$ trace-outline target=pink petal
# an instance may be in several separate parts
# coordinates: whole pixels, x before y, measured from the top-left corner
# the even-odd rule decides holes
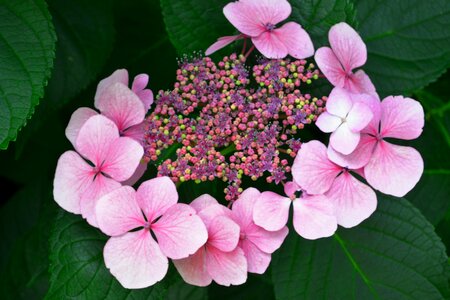
[[[120,136],[116,125],[109,119],[101,115],[96,115],[89,118],[81,128],[76,141],[76,149],[80,154],[91,161],[95,166],[100,167],[108,155],[110,149],[110,145]]]
[[[91,167],[74,151],[66,151],[59,159],[57,164],[53,186],[53,195],[56,202],[64,209],[72,213],[79,214],[81,213],[80,206],[80,200],[83,193],[93,180],[95,175]]]
[[[336,131],[331,134],[330,139],[330,145],[335,150],[345,155],[348,155],[353,152],[356,148],[359,142],[360,138],[360,132],[353,132],[349,127],[348,122],[344,122]]]
[[[274,32],[265,32],[256,37],[252,37],[252,41],[258,51],[264,56],[268,58],[275,59],[280,59],[286,57],[288,54],[288,50],[285,45]]]
[[[100,173],[94,178],[86,188],[81,197],[80,202],[81,214],[87,221],[91,226],[98,227],[95,210],[96,205],[99,199],[103,196],[112,191],[121,187],[121,184],[117,182],[112,179],[106,177]]]
[[[212,220],[208,227],[208,245],[212,246],[224,252],[229,252],[235,249],[238,243],[240,234],[240,229],[238,225],[231,219],[225,216],[218,216]]]
[[[299,59],[303,59],[314,55],[314,47],[310,37],[306,31],[298,24],[294,22],[288,22],[281,27],[274,30],[274,32],[287,48],[289,54],[293,57]]]
[[[359,143],[355,150],[351,154],[347,155],[340,153],[333,149],[330,145],[327,150],[327,155],[330,160],[339,166],[346,167],[353,170],[358,169],[364,167],[368,163],[372,156],[373,151],[375,148],[377,141],[375,137],[365,134],[361,134]]]
[[[349,129],[354,132],[359,132],[365,128],[370,122],[373,116],[373,114],[370,108],[366,105],[361,103],[362,102],[358,102],[353,104],[352,108],[349,113],[346,119]]]
[[[243,250],[238,247],[230,252],[223,252],[213,247],[207,246],[206,255],[206,264],[208,272],[216,283],[224,286],[244,284],[247,278],[247,262]]]
[[[322,47],[317,49],[314,57],[317,65],[325,76],[330,82],[333,85],[337,87],[343,88],[346,86],[347,78],[346,73],[343,69],[342,66],[333,51],[328,47]]]
[[[352,100],[349,93],[345,90],[336,86],[331,92],[326,103],[327,112],[331,114],[342,118],[346,118],[351,109],[353,105]]]
[[[268,191],[262,193],[258,199],[254,204],[253,215],[253,219],[256,225],[260,226],[265,229],[271,231],[277,231],[283,228],[286,224],[288,220],[289,213],[289,209],[291,204],[291,200],[287,197],[283,197],[273,192]]]
[[[172,260],[177,270],[185,282],[189,284],[203,287],[208,285],[212,282],[212,278],[209,274],[207,270],[206,263],[206,258],[205,247],[201,247],[196,253],[186,258],[178,260]]]
[[[262,274],[266,271],[270,263],[271,259],[271,254],[266,253],[262,251],[254,244],[248,240],[242,240],[239,244],[239,246],[244,252],[247,262],[247,266],[248,270],[247,271],[251,273]]]
[[[330,188],[336,176],[341,172],[342,168],[336,165],[329,160],[327,156],[327,148],[320,142],[314,140],[303,144],[297,155],[292,166],[292,175],[295,182],[310,194],[323,194]]]
[[[347,24],[342,22],[331,27],[328,35],[331,48],[347,73],[351,72],[355,68],[362,67],[360,66],[364,65],[367,59],[367,51],[366,46],[361,38],[357,32],[351,27]]]
[[[268,231],[252,223],[253,224],[249,225],[243,234],[244,236],[244,240],[249,240],[261,250],[267,253],[272,253],[276,251],[280,247],[287,235],[289,231],[286,225],[279,230],[275,231]]]
[[[348,90],[353,93],[359,93],[376,94],[376,89],[368,75],[362,70],[359,70],[355,73],[350,75],[346,81],[344,87]]]
[[[221,37],[214,43],[210,46],[209,46],[205,52],[205,55],[208,56],[221,49],[225,47],[235,41],[239,39],[244,38],[244,35],[240,34],[239,35],[229,36],[225,36]]]
[[[147,169],[148,164],[145,162],[141,160],[141,161],[133,174],[130,178],[125,181],[122,182],[122,185],[127,185],[131,186],[135,184],[145,173]]]
[[[115,236],[120,235],[138,227],[144,226],[146,222],[138,205],[137,204],[135,194],[136,193],[134,189],[128,186],[123,186],[114,190],[100,198],[97,202],[95,209],[98,226],[104,233],[110,236]]]
[[[344,227],[349,228],[356,226],[366,219],[375,211],[377,204],[377,200],[375,192],[368,186],[359,181],[347,172],[345,172],[338,176],[330,189],[326,194],[333,202],[335,207],[338,224]]]
[[[109,175],[109,176],[117,181],[124,181],[128,179],[133,175],[137,168],[142,158],[144,153],[143,148],[139,143],[132,139],[127,137],[121,137],[116,139],[111,143],[109,151],[105,159],[101,168],[102,172]]]
[[[122,133],[123,136],[131,138],[136,141],[142,146],[145,144],[144,136],[145,134],[144,122],[139,124],[131,126]]]
[[[333,115],[326,111],[322,113],[321,113],[317,119],[315,124],[322,132],[329,133],[334,131],[341,125],[342,121],[340,117]]]
[[[169,177],[158,177],[153,179],[143,182],[137,190],[136,197],[139,206],[143,211],[149,222],[151,222],[155,220],[166,212],[169,208],[177,203],[178,199],[178,195],[175,184],[171,181]]]
[[[337,228],[337,220],[334,211],[334,207],[328,198],[322,195],[310,196],[303,194],[301,198],[294,200],[293,205],[294,210],[293,221],[294,228],[298,234],[306,239],[310,239],[312,240],[333,235]]]
[[[128,71],[125,69],[117,69],[113,74],[106,78],[100,81],[97,87],[94,106],[98,108],[98,103],[99,99],[102,95],[103,92],[112,85],[116,83],[121,83],[126,86],[128,86]]]
[[[372,114],[372,117],[369,123],[361,132],[370,134],[375,136],[378,135],[380,119],[381,117],[381,103],[378,95],[359,93],[360,94],[351,93],[350,95],[354,104],[358,103],[368,106]]]
[[[378,144],[373,154],[372,158],[366,166],[364,171],[367,180],[370,185],[383,193],[399,197],[402,197],[415,187],[422,174],[424,167],[422,157],[418,151],[411,147],[400,146],[392,144],[382,140]]]
[[[237,200],[233,203],[232,210],[232,217],[235,222],[239,225],[243,232],[253,221],[253,209],[255,201],[257,200],[261,193],[257,189],[253,188],[248,188],[243,191]]]
[[[231,210],[226,207],[225,206],[220,204],[215,204],[217,205],[211,205],[202,210],[198,212],[198,214],[208,229],[214,219],[220,216],[224,216],[230,218],[232,218],[232,214]]]
[[[225,17],[241,32],[251,37],[255,37],[261,34],[265,29],[264,25],[269,24],[275,25],[289,17],[291,11],[291,7],[287,0],[242,0],[227,4],[223,10]]]
[[[149,81],[149,77],[148,75],[143,73],[144,74],[139,74],[136,76],[135,77],[132,84],[132,90],[135,94],[136,93],[145,89]]]
[[[81,107],[76,110],[72,115],[68,125],[65,131],[65,134],[67,138],[72,144],[75,148],[76,146],[76,140],[78,136],[79,132],[81,128],[88,119],[93,116],[98,114],[97,112],[89,108],[85,107]]]
[[[149,110],[151,105],[154,101],[154,96],[152,90],[148,89],[146,89],[139,91],[135,92],[135,93],[139,98],[144,105],[145,111],[146,112]]]
[[[290,197],[296,193],[294,192],[300,191],[301,189],[301,187],[293,181],[292,181],[285,183],[284,187],[284,191],[287,196]]]
[[[151,226],[151,228],[157,239],[162,252],[168,257],[174,259],[179,259],[184,258],[196,252],[199,248],[205,244],[208,238],[208,234],[205,226],[200,218],[196,215],[195,210],[186,204],[175,204],[166,210],[159,220]]]
[[[419,137],[422,132],[424,124],[424,112],[421,104],[417,101],[410,98],[405,98],[401,96],[390,96],[381,101],[381,107],[382,111],[381,118],[381,127],[380,132],[383,137],[389,137],[410,140]]]
[[[115,122],[120,132],[121,132],[134,125],[139,124],[144,120],[146,111],[144,105],[137,95],[130,90],[127,86],[121,83],[115,83],[104,90],[104,91],[98,99],[96,106],[101,112],[104,115]]]
[[[103,253],[106,266],[114,277],[120,282],[123,287],[130,289],[144,288],[150,286],[163,279],[167,272],[168,268],[168,260],[161,252],[157,243],[152,238],[148,230],[140,230],[135,232],[129,232],[124,235],[110,238],[106,244]]]
[[[208,194],[203,194],[192,201],[190,204],[191,207],[194,208],[197,213],[208,207],[212,205],[218,205],[218,204],[217,200]]]

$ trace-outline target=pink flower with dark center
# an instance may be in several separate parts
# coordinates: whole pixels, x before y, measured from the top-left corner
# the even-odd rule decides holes
[[[354,151],[358,144],[360,139],[360,131],[364,129],[369,123],[373,116],[372,112],[369,106],[360,101],[353,101],[349,93],[343,89],[335,87],[329,95],[326,105],[327,111],[321,114],[318,118],[316,124],[322,131],[328,133],[332,132],[330,139],[330,145],[335,150],[343,154],[349,154]],[[366,97],[372,97],[374,96],[368,95]]]
[[[59,158],[55,174],[53,194],[56,202],[67,211],[77,214],[81,214],[92,226],[97,226],[94,209],[96,201],[103,195],[121,186],[120,182],[129,179],[137,167],[143,155],[143,148],[139,143],[129,137],[120,137],[118,129],[114,122],[100,114],[89,118],[79,130],[75,143],[75,147],[78,152],[67,151]]]
[[[294,22],[289,22],[277,28],[278,23],[288,18],[291,13],[291,7],[288,1],[284,0],[240,0],[226,5],[223,10],[225,17],[242,33],[235,36],[228,36],[219,38],[217,42],[212,45],[206,50],[205,54],[209,55],[238,39],[250,37],[255,47],[267,58],[285,58],[288,54],[298,59],[308,58],[314,54],[314,48],[311,40],[307,32],[298,24]]]
[[[163,279],[168,269],[168,258],[177,259],[184,258],[198,250],[207,241],[207,231],[202,221],[196,214],[195,210],[186,204],[178,204],[178,195],[174,183],[167,177],[160,177],[143,182],[137,191],[128,186],[124,186],[107,194],[100,199],[96,206],[96,211],[99,227],[105,234],[111,236],[104,248],[104,258],[106,266],[123,286],[131,289],[148,287]]]
[[[304,238],[312,240],[333,235],[337,228],[337,222],[333,205],[328,198],[323,195],[310,195],[305,192],[295,183],[290,182],[285,185],[285,192],[288,198],[269,191],[261,193],[254,206],[253,217],[255,223],[267,230],[272,231],[279,230],[285,226],[288,220],[290,207],[292,203],[293,209],[293,223],[295,231]],[[298,191],[302,191],[298,197],[294,194]]]
[[[372,187],[386,194],[401,197],[414,188],[423,173],[423,160],[419,152],[412,147],[400,146],[387,142],[386,138],[413,140],[421,135],[424,124],[424,112],[420,103],[413,99],[400,96],[388,96],[380,103],[378,99],[373,100],[373,107],[374,117],[367,127],[362,132],[361,139],[355,151],[349,155],[343,155],[331,149],[327,150],[330,159],[338,164],[352,168],[364,168],[364,174],[367,181]]]
[[[355,30],[347,24],[342,22],[335,25],[331,28],[328,35],[331,48],[327,47],[323,47],[318,49],[315,54],[315,60],[320,69],[326,77],[334,86],[346,89],[353,93],[366,93],[371,94],[375,93],[375,88],[369,77],[362,69],[353,74],[353,69],[361,67],[366,63],[367,57],[367,49],[365,44],[361,38]]]
[[[144,121],[145,115],[153,101],[153,95],[151,89],[145,89],[148,82],[148,75],[144,74],[137,75],[134,79],[131,90],[128,86],[128,72],[124,68],[116,71],[110,76],[102,80],[98,85],[94,105],[103,115],[114,121],[119,130],[120,136],[128,136],[133,138],[140,142],[143,142],[143,134],[142,122]],[[98,114],[94,109],[83,107],[78,109],[73,113],[66,130],[66,135],[69,140],[75,147],[75,142],[79,131],[82,126],[90,117]]]
[[[243,284],[247,279],[247,261],[243,251],[238,245],[240,238],[240,229],[238,224],[232,220],[232,214],[230,210],[224,206],[219,204],[216,200],[206,194],[199,197],[189,205],[196,210],[198,215],[203,221],[208,231],[208,239],[205,245],[199,249],[196,253],[187,258],[174,260],[174,264],[180,274],[185,281],[190,284],[200,286],[208,286],[213,280],[218,284],[226,286]]]
[[[348,228],[356,226],[371,215],[375,211],[377,204],[377,200],[375,192],[367,185],[359,181],[351,175],[350,171],[359,172],[359,170],[352,170],[338,165],[329,160],[327,156],[327,149],[325,145],[318,141],[314,140],[303,144],[295,159],[292,169],[292,174],[295,182],[303,188],[307,193],[315,195],[323,195],[328,199],[328,203],[334,206],[335,214],[339,225]]]
[[[252,273],[263,274],[269,265],[271,260],[271,254],[279,248],[289,232],[286,226],[277,231],[268,231],[261,227],[256,225],[253,219],[253,215],[254,205],[261,194],[256,188],[247,188],[233,204],[231,217],[240,226],[240,234],[239,247],[241,247],[244,252],[247,259],[248,271]]]

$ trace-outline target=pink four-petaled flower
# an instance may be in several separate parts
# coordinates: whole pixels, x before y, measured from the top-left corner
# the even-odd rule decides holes
[[[308,58],[314,54],[314,48],[311,40],[307,32],[297,23],[293,22],[289,22],[278,28],[276,27],[278,23],[288,18],[291,13],[291,7],[288,1],[284,0],[240,0],[226,5],[223,10],[225,17],[242,33],[235,36],[228,36],[219,38],[217,42],[212,45],[206,50],[205,54],[209,55],[238,39],[246,37],[250,37],[256,48],[267,58],[285,58],[288,54],[298,59]]]
[[[197,251],[207,241],[207,231],[202,221],[196,214],[195,210],[186,204],[178,204],[178,195],[174,183],[167,177],[160,177],[142,183],[137,191],[128,186],[124,186],[105,195],[99,200],[96,206],[96,211],[99,227],[103,232],[111,237],[106,244],[104,250],[104,258],[106,266],[125,288],[142,288],[147,287],[163,279],[167,272],[168,266],[168,258],[181,259]],[[152,237],[152,232],[157,240]]]
[[[59,158],[54,179],[54,199],[61,207],[70,212],[83,215],[91,225],[97,226],[94,208],[97,200],[103,195],[121,186],[120,182],[128,180],[136,169],[143,155],[143,148],[138,142],[128,137],[121,137],[117,127],[113,121],[101,115],[97,115],[89,118],[80,129],[75,140],[75,147],[77,151],[67,151]]]

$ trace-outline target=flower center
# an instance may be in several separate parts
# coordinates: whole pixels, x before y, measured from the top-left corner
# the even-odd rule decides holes
[[[148,221],[146,221],[143,226],[145,230],[146,229],[149,229],[151,225]]]
[[[273,31],[276,27],[275,25],[271,23],[266,23],[268,24],[264,24],[266,25],[264,26],[266,30],[270,32]]]
[[[240,232],[240,240],[245,240],[246,238],[246,234],[244,232]]]

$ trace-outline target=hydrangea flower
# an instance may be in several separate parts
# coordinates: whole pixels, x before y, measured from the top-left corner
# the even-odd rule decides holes
[[[226,5],[223,10],[225,17],[242,33],[238,35],[222,37],[215,43],[206,50],[205,54],[209,55],[238,39],[246,37],[250,37],[254,45],[266,58],[283,58],[289,55],[299,59],[307,58],[314,54],[314,48],[311,40],[307,32],[297,23],[293,22],[289,22],[277,28],[277,24],[288,18],[291,13],[291,6],[287,0],[240,0]]]
[[[261,227],[256,225],[253,219],[254,206],[261,194],[256,188],[247,188],[240,196],[237,200],[233,202],[231,218],[240,226],[240,236],[239,245],[243,250],[247,259],[248,272],[262,274],[265,272],[269,265],[271,260],[271,254],[279,248],[289,232],[288,228],[285,226],[276,231],[268,231]]]
[[[353,93],[366,93],[370,94],[375,93],[375,88],[369,77],[363,70],[359,70],[353,73],[353,70],[362,66],[366,63],[367,57],[367,49],[365,44],[356,31],[346,23],[341,22],[331,27],[328,35],[329,41],[331,47],[322,47],[317,50],[314,57],[319,68],[330,82],[334,86],[346,89]]]
[[[358,144],[360,139],[360,131],[364,129],[369,123],[373,116],[373,114],[369,106],[360,101],[353,101],[347,90],[335,87],[329,95],[326,105],[327,111],[321,114],[317,119],[316,124],[323,132],[332,133],[330,137],[330,146],[334,148],[334,150],[347,155],[354,151]],[[367,97],[372,97],[374,96],[367,95]]]
[[[67,211],[77,214],[81,214],[92,226],[97,226],[95,214],[95,202],[103,195],[121,186],[120,182],[130,178],[136,169],[143,155],[143,148],[139,143],[128,137],[120,137],[118,128],[113,121],[101,115],[97,115],[89,118],[79,130],[75,143],[76,151],[67,151],[59,158],[55,174],[53,195],[56,202]]]
[[[424,112],[420,103],[413,99],[400,96],[388,96],[382,101],[375,99],[374,117],[370,123],[362,132],[361,140],[355,151],[349,155],[342,155],[329,148],[328,155],[331,160],[338,164],[352,168],[359,168],[364,167],[364,175],[368,183],[374,188],[386,194],[401,197],[410,191],[418,182],[423,172],[423,160],[419,152],[411,147],[394,145],[384,139],[389,138],[411,140],[420,136],[424,125]]]
[[[334,212],[334,206],[326,196],[322,195],[309,195],[297,185],[293,183],[287,183],[285,187],[285,192],[288,197],[282,196],[270,191],[263,192],[255,203],[254,207],[253,218],[256,224],[267,230],[272,231],[280,230],[287,224],[291,203],[293,207],[293,223],[295,231],[304,238],[312,240],[333,235],[337,228],[337,221]],[[301,194],[297,197],[294,193],[301,190]]]
[[[184,258],[198,250],[207,240],[207,231],[202,221],[196,214],[195,210],[186,204],[178,204],[178,195],[174,184],[168,177],[160,177],[143,182],[136,191],[128,186],[124,186],[109,193],[100,198],[96,206],[96,211],[99,227],[103,232],[111,237],[106,244],[103,252],[106,266],[122,285],[126,288],[142,288],[147,287],[163,279],[168,269],[168,258],[177,259]],[[153,238],[152,234],[156,237],[157,241]]]
[[[239,225],[232,220],[231,211],[226,207],[221,205],[213,198],[206,194],[195,199],[190,205],[193,208],[197,211],[198,216],[202,219],[208,230],[208,239],[205,245],[199,249],[196,253],[184,259],[174,260],[174,264],[180,274],[185,281],[190,284],[200,286],[208,286],[213,280],[218,284],[226,286],[243,284],[247,279],[247,261],[243,251],[238,245],[240,237],[240,230]]]
[[[128,88],[128,72],[124,68],[116,71],[111,75],[99,82],[97,88],[94,105],[103,115],[114,121],[119,130],[120,136],[128,136],[133,138],[140,142],[143,140],[143,129],[141,124],[144,121],[145,115],[153,101],[153,95],[151,89],[145,89],[148,82],[148,75],[144,74],[137,75],[134,80],[132,85],[132,89]],[[94,109],[83,107],[76,110],[72,115],[66,130],[66,135],[69,140],[74,146],[79,130],[90,117],[98,114]]]
[[[349,171],[359,172],[356,170],[349,170],[348,168],[337,165],[328,159],[326,146],[318,141],[314,140],[303,144],[294,161],[292,168],[292,174],[295,182],[310,194],[317,195],[324,195],[334,206],[335,214],[339,225],[348,228],[356,226],[371,215],[375,211],[377,204],[376,194],[370,187],[356,179]]]

